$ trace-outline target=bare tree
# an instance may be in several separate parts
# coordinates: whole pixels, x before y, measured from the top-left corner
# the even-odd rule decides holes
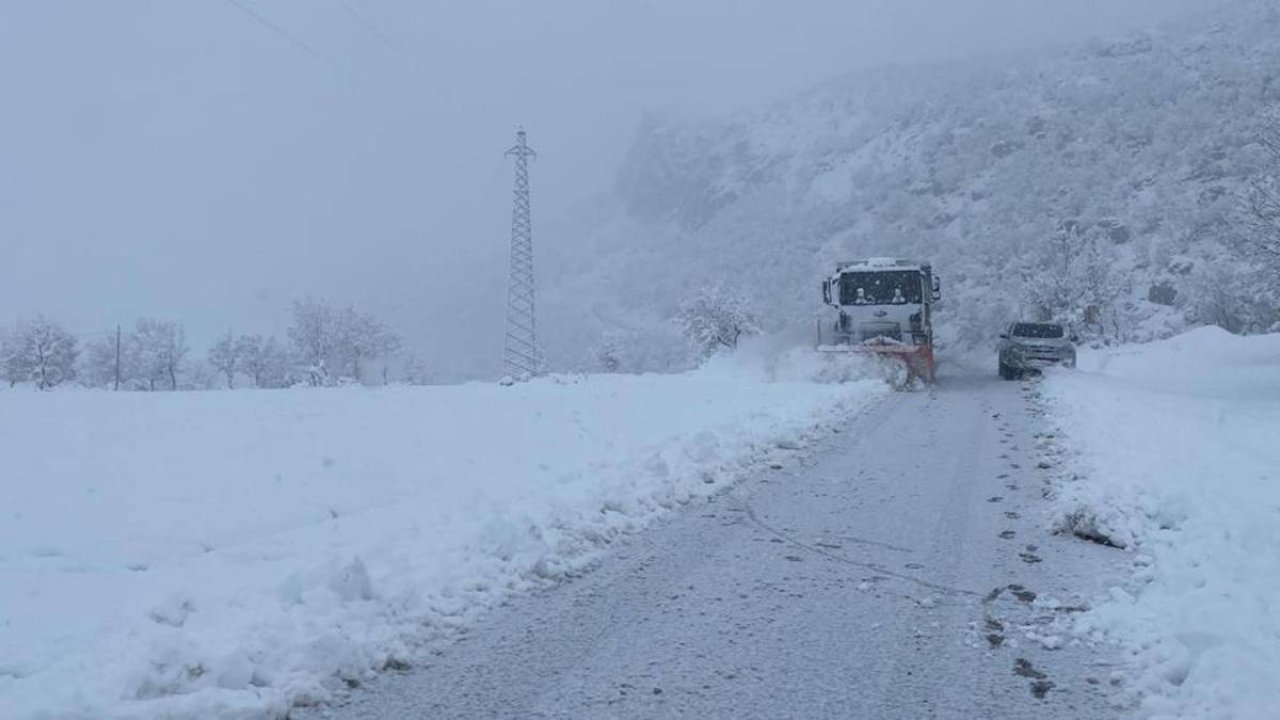
[[[34,382],[38,389],[46,390],[75,378],[75,366],[79,351],[75,337],[53,322],[41,315],[30,321],[19,322],[12,331],[6,334],[0,344],[0,361],[11,386],[24,381]]]
[[[235,375],[240,368],[241,362],[238,345],[230,330],[226,335],[220,338],[209,350],[207,354],[207,359],[210,365],[225,377],[228,389],[234,389]]]
[[[703,287],[694,297],[682,303],[674,320],[684,336],[695,346],[702,357],[708,357],[719,350],[736,348],[741,337],[760,333],[759,322],[746,297],[738,291],[718,285]]]

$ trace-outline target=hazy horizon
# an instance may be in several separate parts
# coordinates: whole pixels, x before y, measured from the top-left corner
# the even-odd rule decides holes
[[[383,317],[405,336],[409,347],[446,369],[501,343],[511,169],[503,154],[520,125],[541,156],[534,170],[535,228],[609,187],[643,113],[715,115],[768,102],[836,76],[887,64],[913,64],[1060,44],[1147,27],[1219,2],[1203,0],[1062,3],[991,0],[961,8],[938,0],[812,0],[780,6],[719,0],[625,3],[570,0],[538,7],[517,2],[417,3],[406,0],[212,0],[182,4],[143,0],[106,4],[83,1],[12,5],[0,10],[0,58],[10,111],[0,118],[0,230],[6,252],[0,267],[0,323],[43,311],[82,336],[145,316],[182,320],[198,357],[211,337],[226,330],[282,332],[291,299],[307,295],[354,303]],[[479,297],[491,302],[452,307],[450,299]]]

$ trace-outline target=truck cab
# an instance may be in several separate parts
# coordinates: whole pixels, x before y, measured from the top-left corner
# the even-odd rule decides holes
[[[889,344],[932,347],[933,342],[932,312],[934,303],[940,298],[940,283],[929,264],[889,258],[874,258],[840,263],[835,274],[823,282],[823,301],[838,311],[827,339],[834,345]]]

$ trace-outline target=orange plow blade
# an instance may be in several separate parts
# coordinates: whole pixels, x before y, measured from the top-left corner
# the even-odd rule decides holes
[[[849,352],[897,358],[903,362],[907,371],[906,385],[911,385],[916,378],[931,385],[936,379],[936,363],[932,346],[914,346],[897,343],[867,343],[863,344],[819,345],[817,349],[821,352]]]

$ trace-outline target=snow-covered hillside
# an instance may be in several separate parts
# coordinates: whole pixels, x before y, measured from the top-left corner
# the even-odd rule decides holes
[[[668,510],[717,492],[761,464],[786,463],[814,435],[887,391],[880,381],[827,385],[808,381],[810,356],[750,368],[723,358],[695,373],[675,376],[553,377],[522,385],[201,393],[5,392],[0,410],[0,716],[6,718],[258,718],[358,682],[374,671],[403,662],[507,594],[578,572],[618,537]]]
[[[1083,617],[1081,630],[1106,632],[1128,644],[1140,674],[1130,686],[1141,694],[1143,715],[1152,717],[1260,719],[1280,717],[1280,692],[1274,679],[1280,675],[1280,570],[1280,334],[1240,339],[1216,328],[1203,328],[1161,343],[1082,355],[1079,373],[1053,373],[1044,385],[1051,417],[1060,425],[1061,438],[1044,441],[1050,464],[1064,463],[1055,486],[1059,525],[1120,544],[1132,550],[1135,574],[1131,588],[1114,590],[1111,601]],[[1071,448],[1064,456],[1055,455],[1052,448]]]
[[[641,129],[611,197],[556,229],[545,246],[552,356],[567,365],[590,361],[586,351],[606,332],[634,347],[633,366],[660,365],[672,359],[653,349],[676,302],[712,280],[734,284],[754,298],[771,325],[809,325],[820,307],[817,285],[838,259],[878,255],[930,258],[946,283],[940,330],[949,343],[964,345],[989,340],[1000,323],[1048,304],[1044,280],[1074,273],[1081,287],[1065,288],[1071,310],[1086,332],[1110,341],[1164,337],[1190,325],[1215,322],[1234,330],[1265,329],[1277,320],[1274,301],[1260,302],[1256,271],[1227,251],[1235,236],[1234,217],[1248,179],[1266,171],[1267,157],[1255,141],[1266,109],[1280,104],[1280,11],[1273,3],[1250,0],[1158,32],[1061,51],[975,61],[950,66],[884,70],[838,80],[759,111],[715,121],[681,122],[651,118]],[[1082,261],[1068,274],[1054,238],[1076,241]]]

